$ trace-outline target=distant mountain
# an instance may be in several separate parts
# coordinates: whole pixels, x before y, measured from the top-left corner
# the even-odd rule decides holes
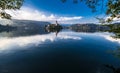
[[[11,37],[22,36],[35,35],[39,34],[43,35],[41,34],[46,34],[49,32],[46,32],[44,28],[46,24],[47,25],[51,23],[48,22],[38,21],[24,20],[12,20],[12,22],[13,22],[11,26],[14,27],[16,27],[16,30],[7,32],[11,34],[9,35],[7,34],[7,36]],[[2,30],[2,35],[4,31],[5,32],[7,31],[5,29],[3,32]],[[6,34],[6,33],[5,33],[5,34]]]
[[[66,26],[71,26],[73,24],[61,24],[59,25]]]
[[[0,32],[7,32],[12,31],[16,29],[17,28],[12,26],[6,25],[4,25],[0,24]]]
[[[99,25],[90,23],[88,24],[75,24],[70,26],[69,29],[70,29],[76,32],[92,32],[105,31],[109,30],[109,27],[107,26]]]

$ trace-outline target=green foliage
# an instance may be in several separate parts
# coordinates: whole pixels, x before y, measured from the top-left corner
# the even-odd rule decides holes
[[[104,22],[106,22],[104,18],[100,18],[96,17],[95,18],[100,21],[98,22],[102,24],[102,25],[106,23]]]
[[[11,19],[11,15],[6,13],[7,12],[1,12],[0,14],[1,18],[6,19]]]
[[[50,29],[54,29],[57,30],[58,29],[62,29],[62,26],[61,25],[57,25],[57,27],[55,24],[51,24],[46,28]]]
[[[101,5],[101,10],[102,12],[104,8],[106,8],[106,15],[109,15],[111,17],[109,18],[108,18],[107,22],[111,22],[114,18],[120,18],[120,0],[105,0],[107,1],[103,0],[79,0],[81,1],[77,0],[70,0],[74,2],[72,3],[84,2],[88,7],[92,9],[92,12],[96,12],[97,11],[97,7],[100,7]],[[64,3],[68,1],[66,0],[60,0]],[[105,3],[105,4],[104,5],[104,3]],[[105,6],[106,7],[104,7],[104,6]]]
[[[11,15],[5,12],[6,8],[8,10],[15,10],[20,9],[20,8],[23,4],[24,0],[0,0],[0,17],[3,18],[7,19],[11,19]]]
[[[110,36],[116,39],[120,39],[120,24],[108,24],[110,25],[106,25],[110,28],[109,32],[111,32],[115,34],[114,36]]]
[[[107,5],[107,7],[106,14],[111,16],[110,17],[109,19],[108,17],[108,22],[112,21],[114,18],[120,18],[120,0],[108,0]]]

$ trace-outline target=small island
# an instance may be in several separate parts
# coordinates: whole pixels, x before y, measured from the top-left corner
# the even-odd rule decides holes
[[[45,29],[49,32],[59,31],[64,28],[59,24],[58,23],[56,20],[56,24],[50,24],[45,26]]]

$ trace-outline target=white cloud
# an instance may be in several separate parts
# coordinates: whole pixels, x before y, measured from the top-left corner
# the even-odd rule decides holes
[[[78,17],[61,17],[57,19],[60,21],[64,21],[73,20],[77,20],[83,18],[80,16]]]
[[[74,17],[70,16],[68,17],[64,16],[60,16],[53,14],[47,15],[49,14],[46,15],[45,13],[38,10],[26,7],[22,7],[21,10],[11,11],[12,10],[7,10],[5,11],[12,15],[13,20],[14,19],[27,20],[31,20],[44,21],[48,21],[52,22],[57,20],[62,22],[71,21],[79,20],[83,17],[79,16],[72,16]]]

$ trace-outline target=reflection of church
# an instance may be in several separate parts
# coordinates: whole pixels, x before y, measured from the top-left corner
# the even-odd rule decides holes
[[[58,26],[59,25],[57,21],[56,22],[56,26]]]
[[[56,36],[58,35],[58,34],[62,28],[61,24],[60,26],[59,24],[56,20],[56,24],[50,24],[46,26],[45,25],[45,30],[48,32],[55,32]]]
[[[57,31],[55,32],[56,36],[58,35],[59,31]]]

